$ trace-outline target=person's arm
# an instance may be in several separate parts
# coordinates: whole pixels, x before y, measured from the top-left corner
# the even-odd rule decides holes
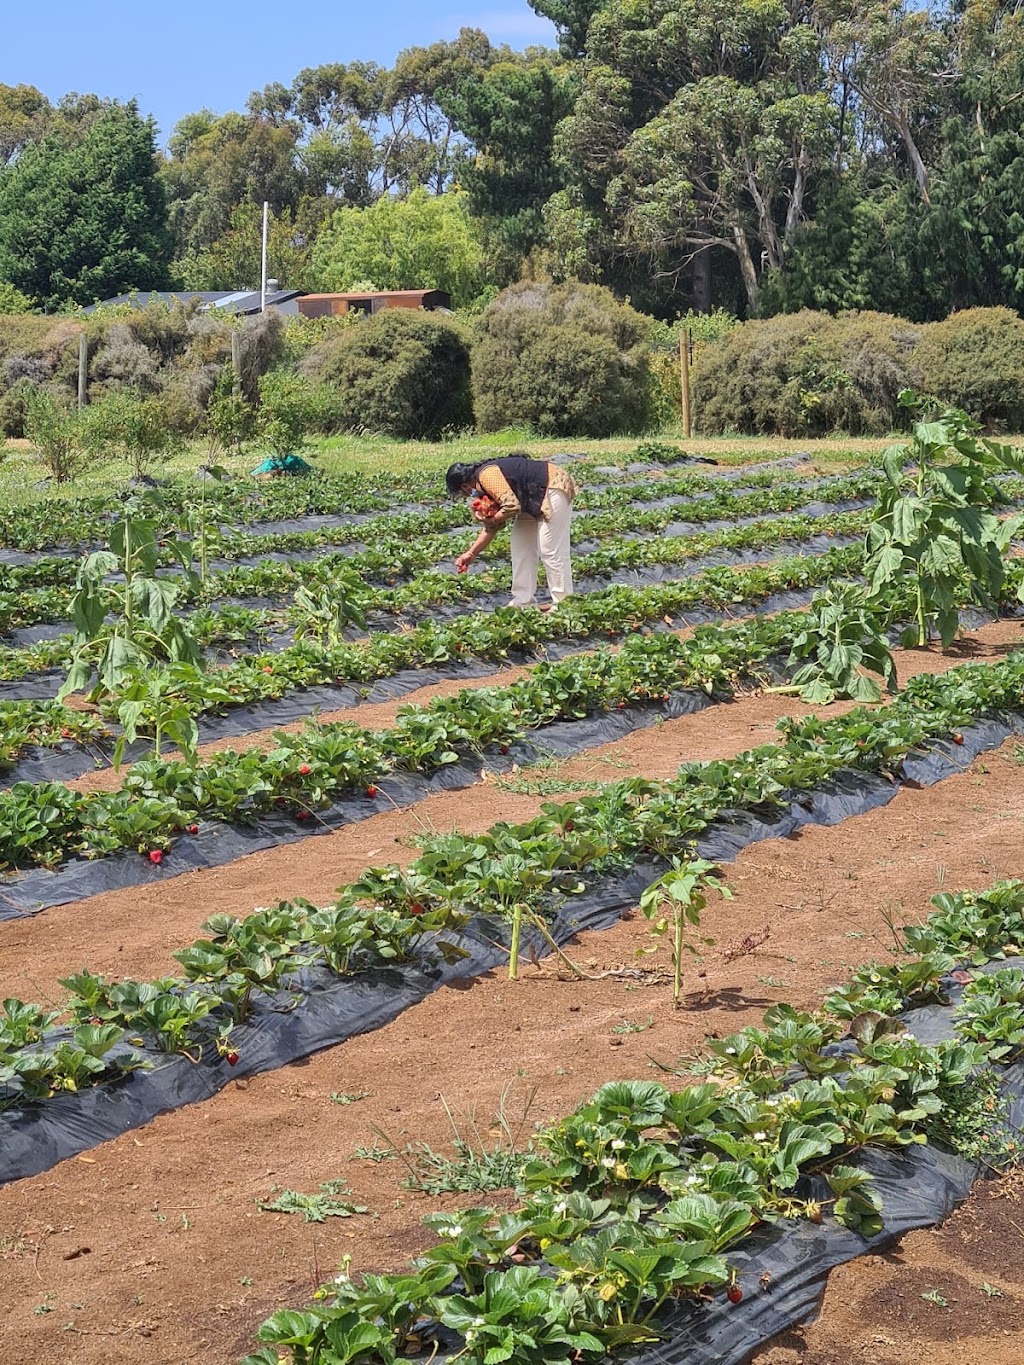
[[[486,528],[481,532],[468,550],[456,558],[455,563],[458,572],[465,572],[469,566],[494,539],[501,524],[495,518],[487,524]]]

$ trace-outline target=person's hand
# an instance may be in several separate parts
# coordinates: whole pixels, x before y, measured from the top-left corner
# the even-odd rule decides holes
[[[472,562],[472,557],[468,552],[460,555],[454,560],[457,573],[462,574],[467,572],[469,566]]]
[[[499,515],[495,516],[488,516],[481,512],[473,512],[474,519],[488,529],[497,529],[503,524]]]

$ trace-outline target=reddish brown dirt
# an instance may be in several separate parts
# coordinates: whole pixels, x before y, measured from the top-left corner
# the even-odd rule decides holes
[[[752,846],[729,871],[736,901],[711,905],[704,922],[718,942],[699,975],[691,973],[689,1008],[673,1014],[667,987],[614,978],[583,982],[559,981],[550,962],[529,970],[514,986],[497,973],[446,988],[387,1027],[296,1065],[238,1083],[201,1105],[181,1110],[28,1181],[0,1190],[0,1229],[7,1311],[0,1325],[4,1356],[43,1365],[215,1365],[223,1365],[252,1345],[253,1328],[271,1310],[300,1302],[350,1252],[359,1267],[396,1268],[426,1240],[417,1220],[430,1208],[471,1204],[473,1196],[439,1201],[402,1190],[398,1165],[349,1160],[354,1147],[372,1142],[371,1123],[384,1127],[400,1142],[425,1141],[442,1148],[449,1137],[440,1095],[460,1114],[475,1105],[485,1124],[511,1082],[513,1109],[536,1086],[530,1121],[564,1113],[606,1078],[651,1076],[650,1057],[669,1062],[700,1049],[705,1038],[752,1023],[773,999],[809,1007],[853,965],[885,951],[891,941],[887,918],[920,918],[938,886],[978,885],[1021,871],[1024,770],[1012,742],[932,790],[901,791],[890,806],[831,829],[810,828],[795,838]],[[313,1226],[255,1208],[275,1185],[312,1192],[320,1181],[344,1176],[374,1215]],[[650,943],[646,922],[635,917],[605,932],[584,935],[571,951],[591,971],[635,963],[637,949]],[[242,881],[222,900],[204,894],[214,874],[206,874],[201,913],[238,907],[239,885],[269,900],[266,867],[230,868]],[[981,1362],[1009,1365],[1010,1356],[989,1353],[992,1317],[976,1317]],[[864,1343],[867,1360],[871,1341],[851,1314],[844,1339],[846,1359]],[[311,851],[327,840],[302,848],[307,867],[292,867],[290,891],[309,889]],[[330,1093],[367,1091],[373,1095],[346,1107],[330,1103]],[[768,929],[763,948],[734,957],[730,950]],[[662,729],[659,742],[678,762],[688,752]],[[947,1276],[951,1298],[968,1303],[968,1289]],[[982,1272],[958,1263],[956,1274],[973,1286]],[[627,1018],[643,1030],[619,1035],[613,1029]],[[888,1358],[885,1365],[916,1359],[917,1351]],[[37,956],[37,968],[50,978],[54,967]]]
[[[62,993],[55,980],[87,966],[94,971],[139,977],[159,975],[176,969],[170,955],[196,936],[203,921],[215,911],[244,915],[258,905],[301,895],[317,902],[328,900],[336,888],[373,863],[408,860],[416,854],[407,841],[417,833],[457,829],[468,832],[484,829],[498,820],[525,820],[536,814],[545,796],[511,792],[505,784],[491,780],[473,789],[471,801],[464,790],[441,794],[404,811],[390,811],[331,833],[254,854],[220,868],[169,877],[165,882],[102,895],[46,911],[33,918],[0,924],[0,967],[5,993],[46,1003],[57,1003]],[[548,772],[543,770],[525,776],[550,782],[607,782],[636,773],[655,778],[671,777],[682,761],[725,757],[772,740],[776,721],[782,716],[816,711],[830,717],[850,708],[847,702],[824,708],[809,708],[790,696],[753,694],[633,735],[629,740],[595,749]],[[897,662],[902,681],[915,672],[940,672],[968,659],[996,657],[1019,640],[1020,626],[1009,621],[984,628],[947,655],[922,650],[898,651]],[[459,688],[449,683],[428,695],[450,694]]]
[[[979,1187],[968,1203],[939,1230],[910,1234],[893,1250],[840,1268],[830,1277],[820,1318],[814,1325],[786,1333],[752,1359],[759,1365],[908,1365],[926,1356],[931,1365],[1019,1365],[1024,1356],[1024,1208],[1019,1177]]]

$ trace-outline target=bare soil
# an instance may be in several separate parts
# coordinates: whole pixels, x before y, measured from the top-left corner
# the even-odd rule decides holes
[[[670,1063],[699,1051],[707,1038],[753,1023],[775,999],[809,1008],[854,965],[889,950],[892,920],[921,918],[939,887],[976,886],[1020,872],[1024,829],[1024,770],[1013,740],[934,789],[901,791],[888,807],[840,825],[750,847],[729,870],[735,901],[711,905],[704,922],[718,944],[690,977],[686,1011],[673,1013],[668,986],[614,977],[582,982],[561,980],[550,960],[528,969],[515,985],[496,972],[447,987],[388,1026],[287,1068],[236,1083],[207,1102],[171,1114],[41,1175],[0,1190],[0,1257],[4,1258],[0,1357],[46,1365],[222,1365],[251,1350],[258,1321],[277,1308],[299,1304],[351,1253],[356,1268],[396,1269],[429,1240],[418,1220],[428,1210],[481,1203],[480,1196],[427,1197],[402,1188],[399,1163],[352,1160],[354,1147],[372,1144],[374,1124],[400,1144],[422,1140],[441,1150],[451,1140],[441,1095],[458,1115],[474,1109],[485,1128],[510,1084],[509,1106],[525,1110],[526,1124],[563,1114],[609,1077],[651,1077],[651,1057]],[[504,793],[490,783],[461,794],[207,873],[174,879],[156,891],[121,893],[6,926],[0,942],[17,956],[13,980],[49,986],[64,964],[151,971],[209,914],[291,894],[322,895],[369,860],[394,856],[418,821],[470,829],[535,810],[537,797]],[[984,1250],[949,1240],[943,1279],[931,1263],[911,1261],[912,1277],[885,1279],[886,1259],[843,1272],[851,1305],[863,1286],[864,1315],[846,1313],[838,1336],[777,1345],[765,1365],[832,1365],[840,1356],[894,1365],[916,1361],[923,1343],[936,1362],[1011,1365],[1003,1330],[1018,1330],[1010,1219],[1024,1223],[1010,1206],[983,1204],[980,1216],[995,1232]],[[744,748],[772,718],[773,699],[752,697],[611,746],[613,760],[656,773],[726,745]],[[312,1193],[320,1182],[343,1176],[371,1214],[319,1225],[257,1210],[276,1185]],[[635,916],[604,932],[581,935],[571,954],[591,972],[633,966],[650,940],[646,922]],[[976,1355],[952,1355],[937,1325],[969,1328]],[[933,1287],[946,1294],[952,1318],[918,1296]],[[1004,1300],[974,1302],[981,1278],[1003,1291]],[[364,1092],[367,1098],[341,1106],[330,1095]],[[576,763],[609,767],[598,753]],[[878,1331],[893,1339],[881,1354]]]

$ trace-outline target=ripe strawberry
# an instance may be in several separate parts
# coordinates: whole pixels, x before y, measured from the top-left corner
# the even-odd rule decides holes
[[[456,565],[456,572],[461,575],[468,572],[468,566],[462,564]]]
[[[230,1066],[235,1066],[239,1060],[239,1053],[235,1050],[231,1050],[225,1054],[225,1059]]]
[[[500,753],[506,756],[509,752],[509,745],[500,745]]]
[[[418,917],[424,913],[424,906],[418,902],[410,903],[409,909],[409,913],[411,916]]]
[[[732,1284],[727,1292],[727,1299],[732,1304],[737,1304],[741,1302],[743,1298],[743,1291],[737,1284]]]
[[[151,863],[158,865],[162,862],[163,852],[157,848],[149,852],[148,856]]]
[[[198,824],[191,824],[188,828],[188,832],[193,835],[197,835],[199,832],[199,828]]]
[[[296,819],[299,821],[307,821],[312,817],[309,811],[301,810],[296,813]]]
[[[263,672],[266,674],[272,674],[274,670],[272,666],[268,665],[263,667]]]
[[[365,792],[368,797],[372,799],[376,797],[378,793],[377,785],[371,784],[366,787]]]
[[[955,744],[960,745],[964,744],[964,738],[963,733],[957,732],[952,735],[952,739]]]
[[[626,704],[625,700],[620,700],[617,704],[617,709],[625,709]]]
[[[307,776],[311,772],[311,768],[309,764],[303,764],[299,767],[298,771],[301,776]]]

